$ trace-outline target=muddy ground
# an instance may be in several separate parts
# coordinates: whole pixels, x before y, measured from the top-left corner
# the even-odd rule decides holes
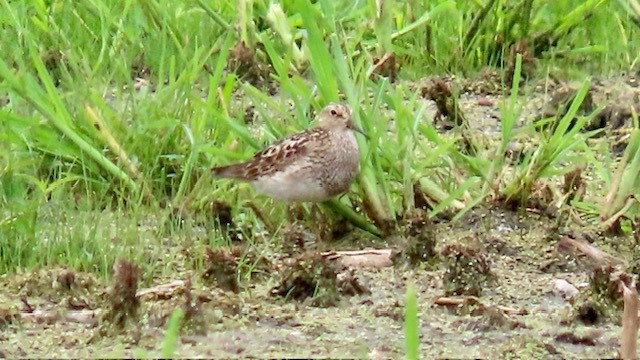
[[[214,250],[197,253],[190,244],[164,239],[168,259],[149,259],[172,269],[150,279],[127,263],[120,264],[115,286],[93,275],[65,267],[42,268],[23,273],[3,275],[0,280],[0,357],[160,357],[168,319],[175,307],[183,309],[187,315],[174,355],[189,358],[270,357],[396,358],[404,357],[404,307],[408,283],[416,287],[419,314],[420,350],[425,358],[442,357],[525,358],[614,357],[619,347],[621,307],[614,302],[602,303],[606,310],[591,309],[593,263],[559,245],[564,238],[591,244],[620,260],[614,264],[623,270],[631,260],[635,241],[632,236],[610,237],[570,221],[557,221],[558,215],[527,207],[512,211],[498,202],[479,206],[454,223],[436,218],[419,231],[430,232],[422,241],[435,240],[433,250],[414,266],[401,259],[395,266],[354,266],[350,271],[316,254],[324,251],[372,248],[398,248],[403,236],[352,241],[358,235],[350,234],[337,241],[306,246],[302,235],[284,231],[278,244],[257,244],[254,249]],[[500,94],[481,91],[461,95],[460,106],[470,120],[470,126],[490,136],[498,129]],[[596,103],[612,101],[627,93],[637,91],[630,77],[611,79],[617,86],[593,94]],[[307,293],[294,291],[309,284],[292,279],[291,267],[297,267],[294,273],[308,271],[313,279],[331,279],[319,285],[329,290],[306,289]],[[540,89],[525,108],[523,118],[537,115],[552,96]],[[204,265],[196,267],[194,257],[204,258]],[[436,106],[430,102],[430,112],[437,113]],[[462,305],[444,304],[462,299]],[[283,242],[299,241],[295,247]],[[145,279],[136,285],[138,275]],[[474,284],[460,284],[456,279]]]

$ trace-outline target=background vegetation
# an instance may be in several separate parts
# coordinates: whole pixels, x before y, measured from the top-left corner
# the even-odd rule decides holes
[[[214,219],[219,218],[221,202],[229,204],[241,235],[251,241],[258,234],[277,236],[287,205],[256,196],[246,185],[210,179],[209,167],[248,158],[264,144],[309,126],[314,113],[329,101],[343,100],[355,108],[355,120],[369,133],[370,141],[361,141],[363,171],[351,193],[322,206],[326,217],[344,217],[365,233],[384,236],[400,228],[404,217],[415,210],[415,191],[428,195],[431,216],[444,215],[454,219],[473,207],[495,198],[519,207],[530,199],[538,179],[554,180],[577,168],[592,167],[601,191],[587,200],[564,203],[592,225],[607,221],[617,214],[634,215],[636,206],[628,195],[636,193],[638,138],[636,131],[621,166],[599,160],[586,141],[599,131],[583,131],[592,114],[576,115],[589,87],[588,74],[636,73],[640,50],[640,8],[636,1],[410,1],[284,1],[276,4],[261,0],[167,1],[44,0],[24,1],[0,0],[0,191],[0,274],[38,265],[65,264],[106,275],[115,258],[124,255],[148,266],[140,272],[149,279],[155,271],[171,271],[170,255],[162,247],[168,242],[223,244],[228,240]],[[416,85],[421,78],[445,74],[473,77],[488,69],[496,71],[510,98],[502,106],[502,130],[497,147],[472,141],[475,152],[465,148],[463,127],[445,137],[425,114],[425,103]],[[517,95],[529,91],[519,78],[543,78],[549,75],[585,82],[568,111],[546,121],[557,126],[516,125],[526,99]],[[524,153],[522,162],[512,168],[505,154],[515,137],[530,136],[538,145]],[[207,231],[194,238],[193,228],[204,223]]]

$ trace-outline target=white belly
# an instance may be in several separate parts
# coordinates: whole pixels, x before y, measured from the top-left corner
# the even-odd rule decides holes
[[[310,178],[298,179],[284,172],[279,172],[270,177],[258,179],[250,182],[256,191],[263,194],[278,200],[298,202],[317,202],[327,200],[328,197],[326,192],[317,182]]]

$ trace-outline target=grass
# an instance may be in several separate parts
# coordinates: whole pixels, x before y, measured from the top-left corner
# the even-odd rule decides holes
[[[162,348],[162,358],[171,358],[174,356],[175,348],[177,344],[180,328],[181,322],[184,315],[182,308],[176,308],[172,314],[169,320]]]
[[[607,194],[600,207],[600,217],[603,229],[616,233],[621,233],[621,218],[631,213],[636,213],[638,204],[635,194],[638,188],[638,184],[637,175],[640,170],[640,134],[636,128],[630,135],[630,140],[616,171],[611,175]]]
[[[0,1],[0,21],[6,32],[0,43],[5,51],[0,60],[0,116],[0,253],[2,273],[39,265],[64,264],[105,274],[116,256],[144,257],[135,247],[140,238],[136,222],[153,212],[166,220],[175,208],[200,208],[213,199],[221,199],[242,210],[249,200],[273,219],[283,218],[284,205],[254,195],[245,185],[211,180],[207,168],[248,158],[265,143],[310,126],[311,115],[329,101],[343,100],[355,108],[354,117],[370,136],[370,141],[361,140],[363,172],[349,194],[323,205],[327,214],[343,216],[370,235],[383,236],[397,231],[404,216],[414,211],[414,184],[433,201],[432,217],[451,210],[458,217],[495,193],[524,203],[530,196],[534,181],[557,178],[586,151],[586,140],[595,133],[579,132],[589,118],[585,116],[569,129],[587,86],[582,88],[568,113],[559,119],[557,127],[535,133],[532,125],[516,130],[514,125],[522,108],[518,78],[526,77],[519,57],[509,101],[503,108],[502,142],[498,152],[483,148],[476,156],[461,152],[460,138],[441,135],[426,116],[424,101],[410,85],[425,75],[448,73],[473,76],[489,66],[501,71],[509,67],[509,46],[522,40],[538,62],[538,75],[551,72],[581,75],[586,71],[609,73],[634,69],[639,58],[634,8],[603,1],[568,1],[560,3],[487,1],[483,3],[435,2],[332,2],[286,1],[279,4],[262,1],[191,1],[167,3],[151,0],[112,2],[93,0],[80,4],[67,0],[20,3]],[[507,176],[504,150],[522,132],[538,138],[541,146]],[[636,186],[628,183],[619,192],[615,180],[606,199],[614,199],[605,214],[637,210],[619,205]],[[392,54],[399,69],[397,84],[378,74],[376,63],[386,54]],[[244,42],[250,55],[242,71],[228,66],[237,54],[239,40]],[[102,218],[99,208],[122,215],[116,233],[104,233],[109,217]],[[250,104],[262,122],[257,125],[242,121]],[[250,212],[243,212],[241,223],[263,226]],[[184,228],[174,228],[162,236],[187,237]],[[632,173],[637,155],[625,155]],[[254,71],[259,81],[247,81],[247,73]],[[272,96],[267,83],[278,88],[278,96]],[[600,172],[605,182],[615,169]],[[121,239],[116,247],[110,242],[113,237]]]
[[[591,116],[581,117],[576,121],[573,120],[589,89],[589,82],[587,81],[581,87],[566,114],[561,118],[557,120],[557,125],[543,135],[539,147],[534,151],[526,155],[525,159],[515,170],[515,176],[508,181],[508,185],[504,188],[503,193],[507,201],[526,202],[530,196],[535,182],[546,177],[562,175],[578,167],[584,166],[580,154],[588,147],[586,140],[600,132],[600,130],[586,132],[582,130],[588,122],[600,109],[596,110]]]
[[[419,335],[419,325],[416,294],[414,286],[410,284],[407,288],[405,310],[405,334],[406,354],[406,358],[410,360],[415,360],[419,359],[419,350],[420,346]]]

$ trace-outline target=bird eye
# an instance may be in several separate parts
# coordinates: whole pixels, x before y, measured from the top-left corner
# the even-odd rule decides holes
[[[331,115],[333,116],[337,116],[337,111],[334,109],[333,108],[330,112]]]

